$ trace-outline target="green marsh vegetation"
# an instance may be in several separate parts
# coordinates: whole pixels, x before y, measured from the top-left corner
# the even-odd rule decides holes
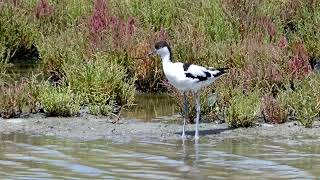
[[[197,1],[185,0],[152,0],[148,1],[98,0],[63,1],[53,0],[32,0],[0,2],[0,49],[1,97],[0,109],[2,118],[18,117],[24,107],[28,107],[30,112],[36,112],[38,106],[43,107],[47,115],[62,116],[70,116],[77,115],[81,107],[87,106],[92,114],[110,115],[116,107],[131,106],[136,91],[149,92],[167,91],[175,97],[177,104],[181,104],[181,95],[165,82],[162,72],[161,63],[158,59],[146,56],[155,41],[166,40],[171,44],[176,59],[205,66],[220,67],[230,67],[229,73],[216,82],[213,86],[205,90],[200,100],[204,101],[201,113],[213,120],[221,116],[233,127],[245,127],[254,125],[261,116],[269,123],[282,123],[290,119],[297,119],[304,126],[311,127],[315,118],[319,116],[319,75],[313,72],[314,64],[320,56],[320,1],[277,0],[273,1],[251,0],[201,0]],[[24,57],[35,49],[39,52],[40,65],[37,72],[42,75],[16,80],[9,80],[10,63],[15,59]],[[216,97],[213,102],[207,103],[208,97],[213,93]],[[190,94],[190,112],[193,112],[193,102]],[[194,119],[194,114],[190,113],[190,119]]]

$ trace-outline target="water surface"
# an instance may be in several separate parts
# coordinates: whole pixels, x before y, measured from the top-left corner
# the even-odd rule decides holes
[[[191,140],[182,141],[154,142],[137,141],[128,143],[114,142],[103,140],[84,142],[78,142],[47,137],[34,137],[22,134],[2,134],[0,144],[0,178],[17,179],[138,179],[246,179],[265,179],[269,178],[284,179],[315,179],[320,176],[320,147],[318,139],[310,137],[295,137],[289,140],[271,139],[256,139],[252,137],[247,139],[226,139],[220,142],[203,138],[197,143]]]
[[[126,118],[140,120],[145,122],[150,121],[148,122],[166,121],[171,120],[173,115],[178,115],[177,106],[172,97],[165,93],[161,94],[149,93],[145,93],[143,94],[139,94],[135,96],[135,105],[125,110],[124,111],[122,115]]]

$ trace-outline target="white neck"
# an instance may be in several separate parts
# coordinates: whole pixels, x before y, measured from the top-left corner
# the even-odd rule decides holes
[[[161,57],[163,63],[171,62],[171,57],[170,53],[171,54],[169,49],[167,48],[169,47],[163,47],[157,50],[157,54]]]
[[[170,63],[171,61],[170,57],[170,53],[166,53],[168,54],[160,55],[160,56],[162,60],[163,63]]]

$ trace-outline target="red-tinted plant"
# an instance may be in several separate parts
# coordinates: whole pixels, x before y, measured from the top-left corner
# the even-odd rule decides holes
[[[269,84],[270,85],[277,84],[281,84],[279,83],[283,82],[283,80],[284,78],[282,73],[278,67],[274,64],[268,64],[265,70],[265,79]]]
[[[288,47],[288,41],[286,37],[284,36],[283,35],[280,39],[279,44],[278,42],[278,46],[280,49],[284,49]]]
[[[53,13],[54,9],[54,6],[49,4],[48,0],[38,0],[35,10],[35,15],[37,18],[41,18],[44,17],[49,16]]]
[[[289,67],[289,70],[292,76],[292,78],[297,79],[301,79],[303,78],[311,72],[311,67],[309,63],[309,57],[307,53],[303,44],[302,43],[298,43],[293,49],[293,53],[294,53],[293,57],[291,57],[288,63]]]
[[[276,29],[275,25],[269,17],[260,17],[256,25],[258,25],[258,26],[263,28],[267,33],[269,35],[270,39],[273,39],[275,36],[277,32]]]
[[[116,16],[112,16],[111,18],[110,16],[110,27],[109,31],[112,35],[113,42],[114,48],[116,48],[118,49],[125,45],[130,39],[131,38],[135,31],[135,22],[133,18],[131,17],[127,20],[129,21],[124,21],[124,20]]]
[[[11,118],[21,114],[24,99],[24,92],[28,84],[28,82],[23,80],[13,84],[1,84],[0,87],[0,91],[2,92],[0,95],[0,117],[5,118]]]
[[[154,42],[163,41],[168,41],[168,34],[162,26],[159,31],[152,33],[148,36],[141,40],[133,46],[131,48],[129,54],[131,57],[135,58],[133,67],[134,71],[137,76],[137,82],[136,80],[137,90],[149,92],[163,90],[164,88],[163,84],[160,83],[163,78],[163,72],[161,67],[160,61],[155,60],[155,57],[148,56],[146,55],[153,50],[154,46]]]
[[[255,27],[258,23],[259,19],[257,18],[256,18],[262,1],[260,0],[223,0],[225,1],[221,1],[224,9],[224,13],[225,13],[227,18],[230,18],[231,21],[234,27],[234,28],[238,29],[242,39],[246,38],[246,36],[250,34],[250,32],[254,26]]]
[[[266,122],[273,123],[277,124],[285,122],[288,114],[286,109],[283,107],[281,105],[277,99],[270,95],[267,95],[262,98],[262,111]]]
[[[290,1],[285,1],[287,2],[283,4],[285,5],[281,8],[282,10],[281,15],[282,17],[285,22],[290,22],[293,18],[294,20],[294,17],[298,15],[301,4],[301,1],[299,0],[288,0]]]
[[[249,90],[253,87],[251,86],[255,86],[256,83],[258,79],[256,79],[260,76],[258,74],[259,72],[256,67],[256,66],[252,65],[254,64],[251,64],[247,65],[243,71],[242,75],[243,81],[243,90],[244,92],[251,91]]]
[[[168,34],[162,26],[161,26],[160,30],[155,33],[154,37],[154,41],[168,41],[169,37]]]
[[[94,7],[92,14],[89,18],[88,24],[90,44],[99,49],[100,50],[106,50],[107,42],[113,50],[117,50],[124,49],[129,46],[128,44],[135,32],[135,21],[133,17],[129,17],[127,21],[111,13],[110,9],[106,0],[95,0]]]
[[[94,6],[94,8],[93,13],[89,19],[89,26],[91,33],[95,33],[99,32],[103,30],[107,27],[107,5],[105,1],[106,0],[96,0]]]
[[[12,0],[13,5],[16,7],[21,3],[20,0]]]

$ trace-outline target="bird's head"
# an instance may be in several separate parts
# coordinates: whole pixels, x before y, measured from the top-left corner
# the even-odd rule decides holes
[[[150,53],[150,55],[159,55],[162,59],[166,57],[170,58],[171,56],[171,51],[170,47],[167,42],[163,41],[159,41],[161,42],[157,42],[155,45],[155,48],[153,52]]]

